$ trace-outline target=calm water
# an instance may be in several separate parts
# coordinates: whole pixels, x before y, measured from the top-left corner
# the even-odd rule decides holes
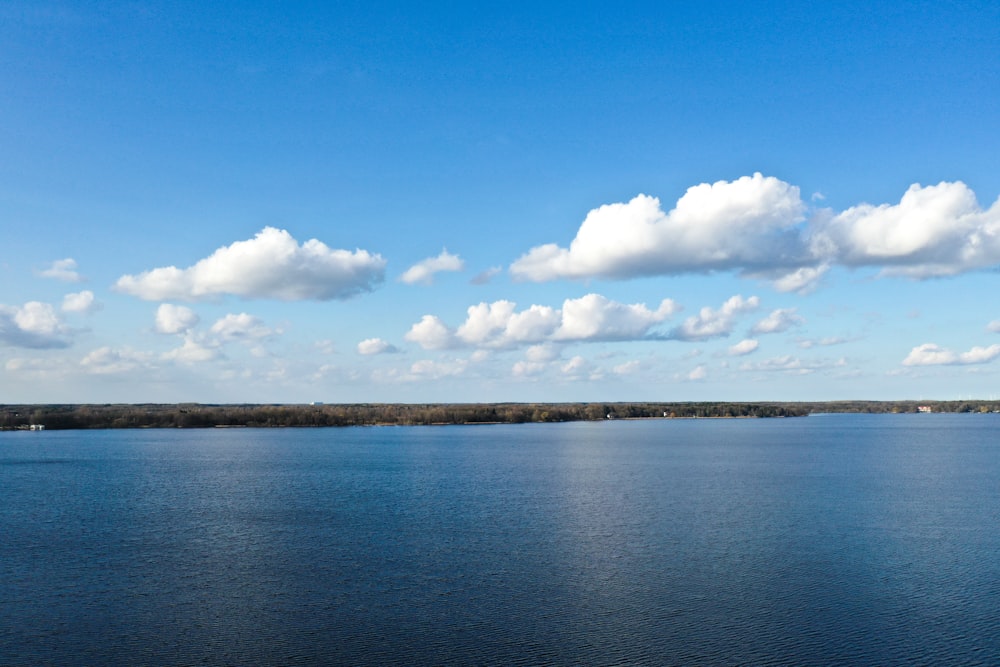
[[[693,420],[464,427],[0,433],[0,664],[776,664],[999,664],[1000,640],[1000,415],[830,416],[782,420]]]

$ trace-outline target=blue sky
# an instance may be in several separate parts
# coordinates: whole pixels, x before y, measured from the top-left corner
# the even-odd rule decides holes
[[[890,399],[1000,396],[1000,170],[1000,8],[994,3],[578,3],[556,4],[353,3],[14,2],[0,4],[0,402],[332,402]]]

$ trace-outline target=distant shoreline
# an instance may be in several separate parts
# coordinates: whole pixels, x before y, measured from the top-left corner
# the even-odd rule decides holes
[[[307,404],[0,404],[0,430],[43,430],[150,428],[304,427],[503,424],[645,419],[797,417],[823,413],[909,413],[928,412],[981,413],[1000,412],[1000,400],[924,401],[899,401],[755,402],[623,402],[539,403]]]

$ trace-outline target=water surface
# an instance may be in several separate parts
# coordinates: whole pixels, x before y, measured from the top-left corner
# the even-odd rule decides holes
[[[777,420],[663,420],[532,425],[318,429],[233,429],[0,433],[0,664],[843,664],[997,664],[1000,660],[1000,482],[999,415],[831,415]]]

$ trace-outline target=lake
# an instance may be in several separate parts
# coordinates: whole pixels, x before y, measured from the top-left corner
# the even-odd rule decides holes
[[[797,419],[661,420],[482,426],[25,432],[0,432],[0,664],[296,665],[475,664],[825,665],[999,664],[1000,646],[1000,415],[820,415]]]

